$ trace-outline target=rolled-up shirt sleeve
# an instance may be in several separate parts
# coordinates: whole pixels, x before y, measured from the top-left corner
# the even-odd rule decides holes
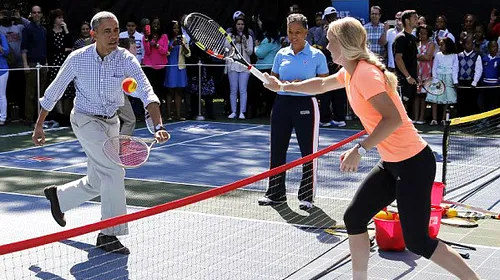
[[[143,103],[145,108],[151,103],[156,103],[161,104],[157,96],[154,92],[152,87],[149,81],[143,71],[140,65],[138,60],[133,56],[129,59],[127,59],[125,68],[129,72],[125,74],[133,78],[137,81],[137,87],[136,91],[133,95],[133,97],[140,98]]]
[[[70,54],[61,67],[57,75],[53,81],[48,87],[45,92],[44,96],[40,99],[40,103],[41,107],[47,111],[51,111],[64,93],[68,85],[76,76],[75,65],[74,65],[76,60],[74,56]]]

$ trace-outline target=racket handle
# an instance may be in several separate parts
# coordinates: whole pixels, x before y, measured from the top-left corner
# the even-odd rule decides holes
[[[247,67],[251,73],[265,84],[268,84],[268,82],[263,73],[256,68],[251,65]]]

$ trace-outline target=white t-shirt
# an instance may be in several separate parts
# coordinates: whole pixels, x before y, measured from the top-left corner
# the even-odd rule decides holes
[[[395,65],[395,63],[393,51],[393,44],[396,36],[400,31],[399,31],[395,28],[389,28],[386,33],[386,37],[388,53],[388,67],[391,68],[396,68]]]
[[[143,35],[140,33],[136,31],[134,34],[134,36],[136,44],[137,54],[136,52],[136,57],[139,61],[141,64],[144,54],[144,48],[142,40],[143,40]],[[124,38],[128,38],[130,37],[127,30],[119,34],[119,38],[121,39]]]

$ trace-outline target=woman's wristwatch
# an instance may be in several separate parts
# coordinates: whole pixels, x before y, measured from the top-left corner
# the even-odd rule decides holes
[[[356,145],[358,154],[361,156],[364,156],[365,155],[367,151],[366,150],[361,144],[362,143],[357,143]]]

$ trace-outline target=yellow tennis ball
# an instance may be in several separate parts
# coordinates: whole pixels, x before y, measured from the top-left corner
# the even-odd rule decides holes
[[[125,78],[122,83],[122,87],[123,91],[127,94],[130,94],[136,91],[137,87],[137,82],[134,78],[128,77],[129,78]]]
[[[387,212],[387,218],[385,219],[390,220],[394,220],[395,216],[393,213],[389,212]]]
[[[388,213],[385,211],[379,211],[375,216],[375,218],[386,220],[388,219]]]
[[[456,209],[452,208],[451,208],[447,210],[446,215],[446,216],[450,218],[455,217],[459,214],[458,213]]]

